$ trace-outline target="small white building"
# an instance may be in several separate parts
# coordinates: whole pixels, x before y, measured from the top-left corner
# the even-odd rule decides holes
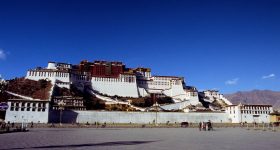
[[[255,105],[241,104],[241,103],[238,105],[230,105],[226,107],[226,112],[229,116],[229,120],[230,119],[232,123],[238,123],[243,122],[252,123],[256,122],[257,123],[268,123],[270,122],[270,118],[269,114],[274,111],[273,110],[272,105]]]
[[[28,123],[32,122],[37,123],[48,123],[49,113],[49,102],[44,100],[36,100],[18,99],[10,99],[8,100],[8,104],[9,108],[6,110],[6,114],[5,118],[6,122],[22,123],[23,122]]]
[[[219,91],[215,90],[207,90],[205,91],[199,92],[199,95],[203,97],[204,101],[212,103],[216,100],[217,101],[220,103],[225,103],[227,105],[232,105],[232,104],[228,99],[224,97],[224,95],[219,93]]]

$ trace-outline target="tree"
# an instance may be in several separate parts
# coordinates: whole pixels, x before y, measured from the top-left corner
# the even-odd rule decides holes
[[[6,93],[5,92],[7,88],[7,84],[4,80],[0,80],[0,101],[4,101],[8,99],[6,98],[8,98]]]

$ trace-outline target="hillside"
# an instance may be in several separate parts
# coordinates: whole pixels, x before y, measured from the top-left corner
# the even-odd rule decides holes
[[[30,97],[37,99],[40,99],[45,100],[49,99],[50,93],[49,93],[51,89],[52,85],[50,81],[43,80],[35,81],[23,78],[14,78],[16,79],[9,80],[7,85],[6,90],[14,93]]]
[[[268,104],[273,105],[274,108],[279,109],[280,109],[280,91],[261,90],[254,90],[252,91],[241,91],[231,94],[229,94],[225,95],[226,98],[230,100],[233,104],[243,103],[252,104]]]

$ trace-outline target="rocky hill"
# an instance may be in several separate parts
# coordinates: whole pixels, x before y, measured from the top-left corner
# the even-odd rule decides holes
[[[50,98],[50,92],[52,85],[50,81],[44,80],[35,81],[23,78],[16,78],[14,79],[6,81],[8,82],[2,83],[0,85],[0,101],[5,101],[10,98],[12,98],[14,97],[9,94],[8,94],[4,91],[7,91],[21,95],[29,97],[36,99],[47,100]]]
[[[272,106],[276,109],[280,109],[280,91],[261,90],[254,90],[252,91],[241,91],[231,94],[229,94],[225,95],[226,98],[230,100],[233,104],[243,103],[252,104],[267,104],[274,105]]]
[[[23,78],[14,78],[16,79],[9,80],[7,86],[5,90],[8,91],[21,95],[31,97],[36,99],[40,99],[45,100],[49,99],[50,93],[49,93],[52,86],[51,82],[46,80],[43,80],[35,81]]]

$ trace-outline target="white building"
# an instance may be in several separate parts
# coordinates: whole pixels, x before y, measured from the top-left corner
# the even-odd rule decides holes
[[[65,63],[61,63],[49,62],[47,68],[39,68],[28,70],[26,77],[28,79],[34,80],[47,79],[51,81],[53,85],[56,85],[60,87],[70,88],[70,85],[73,84],[80,89],[83,90],[85,85],[90,85],[93,90],[97,91],[102,94],[110,96],[134,97],[135,98],[148,96],[151,94],[160,94],[171,97],[175,102],[180,102],[188,100],[193,105],[199,104],[198,96],[192,92],[184,90],[185,85],[183,77],[169,76],[151,76],[151,69],[147,68],[125,69],[121,69],[123,64],[119,65],[117,69],[120,69],[124,71],[119,71],[119,74],[109,75],[107,77],[106,71],[112,67],[105,64],[110,64],[110,62],[104,62],[105,70],[98,70],[94,69],[94,65],[97,65],[99,67],[103,67],[103,66],[96,62],[89,65],[90,69],[88,70],[80,69],[84,67],[84,66],[73,65]],[[106,72],[101,75],[97,75],[100,71]],[[93,71],[97,71],[97,73],[92,73]],[[111,70],[110,73],[114,72]]]
[[[230,105],[226,107],[226,112],[229,116],[230,119],[232,123],[238,123],[242,122],[253,123],[253,122],[260,123],[269,123],[270,121],[269,115],[273,110],[272,105],[254,105],[241,104],[237,105]]]
[[[224,103],[228,105],[232,105],[232,104],[229,100],[224,97],[224,95],[219,93],[219,91],[215,90],[205,90],[207,91],[203,91],[199,93],[202,97],[203,97],[204,101],[209,102],[211,103],[215,101],[215,100],[220,103]]]
[[[142,93],[141,96],[145,96],[144,93],[151,94],[162,94],[172,98],[175,102],[189,101],[191,105],[195,105],[199,103],[198,94],[194,91],[190,91],[185,89],[184,79],[183,77],[169,76],[150,76],[150,75],[147,77],[143,76],[138,78],[137,82],[138,86],[139,92],[143,91],[143,95]]]
[[[76,71],[72,69],[72,64],[60,63],[49,62],[47,68],[40,68],[32,69],[27,71],[26,79],[34,80],[37,81],[41,79],[46,79],[51,81],[53,85],[57,85],[59,87],[64,88],[62,87],[70,89],[70,85],[74,83],[76,87],[82,90],[83,90],[85,84],[90,84],[90,77],[87,75]]]
[[[32,122],[37,123],[48,123],[49,113],[49,103],[48,101],[38,100],[17,99],[16,99],[10,99],[8,100],[8,104],[9,108],[6,110],[6,114],[5,118],[6,122],[22,123],[23,122],[28,123]]]

